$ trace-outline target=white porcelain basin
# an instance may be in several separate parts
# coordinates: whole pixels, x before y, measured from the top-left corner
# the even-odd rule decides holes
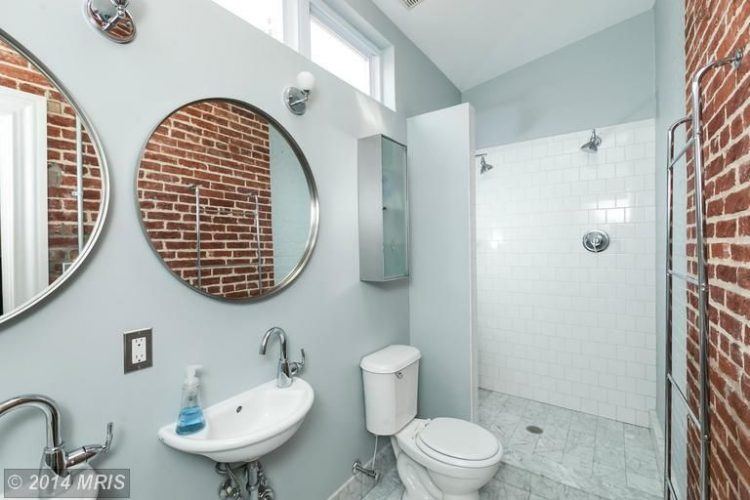
[[[275,380],[259,386],[205,409],[206,427],[196,434],[182,436],[175,433],[175,423],[164,426],[158,432],[159,439],[170,447],[188,453],[202,455],[221,463],[251,462],[281,446],[295,434],[311,407],[314,399],[314,391],[308,383],[299,378],[295,378],[291,386],[283,389],[277,388]]]

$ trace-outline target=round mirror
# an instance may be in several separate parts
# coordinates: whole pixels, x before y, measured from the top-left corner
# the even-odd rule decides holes
[[[216,298],[242,301],[255,300],[278,292],[293,282],[309,260],[317,237],[318,219],[317,193],[311,170],[300,148],[286,130],[261,110],[243,102],[217,98],[194,102],[173,111],[153,132],[144,149],[137,177],[137,193],[144,230],[153,248],[170,271],[192,289]]]
[[[92,249],[101,232],[108,204],[108,177],[105,159],[97,138],[86,118],[66,91],[43,65],[4,32],[0,31],[0,321],[7,321],[40,302],[74,273]]]

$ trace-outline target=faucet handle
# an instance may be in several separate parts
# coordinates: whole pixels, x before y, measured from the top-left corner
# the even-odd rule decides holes
[[[113,441],[113,429],[114,425],[113,422],[107,422],[105,443],[102,449],[102,452],[107,452],[111,449],[111,445]]]
[[[302,372],[304,367],[306,363],[306,354],[304,349],[300,349],[302,358],[301,361],[295,362],[289,362],[290,368],[290,374],[293,378],[293,376],[298,376]]]
[[[81,464],[86,463],[103,453],[107,453],[111,449],[111,445],[113,440],[113,422],[109,422],[107,425],[107,431],[104,445],[99,444],[85,445],[67,454],[66,468],[71,468]]]

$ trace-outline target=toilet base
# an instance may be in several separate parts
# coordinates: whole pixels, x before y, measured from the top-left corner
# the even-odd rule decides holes
[[[405,490],[401,500],[442,500],[443,496],[442,493],[432,481],[427,470],[409,457],[405,453],[401,452],[397,458],[397,471]]]
[[[402,500],[479,500],[479,490],[490,481],[499,469],[502,452],[501,446],[496,455],[482,462],[481,466],[469,466],[459,463],[446,463],[426,454],[415,442],[420,431],[431,421],[415,419],[395,435],[391,436],[391,442],[397,461],[397,471],[405,490]]]
[[[397,471],[405,489],[402,500],[479,500],[479,492],[475,491],[467,493],[455,494],[444,492],[436,485],[430,472],[424,467],[418,463],[401,450],[399,450],[397,461]]]

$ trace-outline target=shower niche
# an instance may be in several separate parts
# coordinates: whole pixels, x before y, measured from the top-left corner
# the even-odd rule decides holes
[[[359,235],[360,279],[367,282],[384,282],[407,278],[409,274],[408,226],[409,222],[407,190],[407,159],[406,146],[382,135],[359,139],[358,150]]]

